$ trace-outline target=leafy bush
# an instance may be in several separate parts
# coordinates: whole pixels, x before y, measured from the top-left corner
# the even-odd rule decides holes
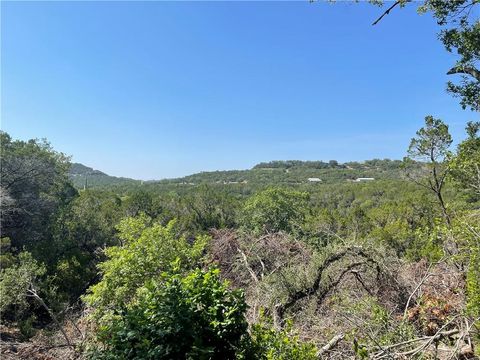
[[[411,260],[418,261],[423,258],[428,260],[430,262],[434,262],[440,260],[444,254],[444,249],[443,247],[445,239],[445,233],[448,231],[441,221],[436,221],[436,225],[432,228],[428,228],[418,229],[415,233],[415,241],[412,242],[406,252],[406,257]]]
[[[480,316],[480,212],[473,212],[462,216],[458,216],[453,223],[452,230],[453,235],[460,250],[457,259],[461,261],[466,266],[465,272],[467,303],[467,311],[474,317]]]
[[[475,253],[472,254],[469,261],[466,279],[467,303],[467,308],[473,316],[480,316],[480,250],[477,248]]]
[[[219,269],[205,271],[197,269],[183,278],[178,265],[172,274],[164,273],[160,275],[160,281],[152,281],[140,291],[138,301],[130,306],[123,306],[119,312],[119,317],[99,329],[98,337],[104,348],[96,351],[95,357],[113,359],[232,359],[240,348],[243,339],[247,334],[247,324],[244,314],[247,307],[242,292],[237,290],[229,290],[227,283],[219,281]]]
[[[451,177],[456,183],[460,189],[466,191],[472,201],[479,200],[480,198],[480,168],[478,164],[480,164],[480,137],[478,134],[480,127],[480,122],[469,122],[466,128],[468,138],[459,144],[456,155],[452,157],[449,164]]]
[[[149,280],[157,277],[163,272],[169,269],[171,262],[178,258],[183,267],[187,269],[194,267],[201,257],[209,237],[203,236],[198,236],[192,244],[184,237],[178,236],[175,230],[175,222],[171,221],[166,227],[159,224],[151,224],[151,219],[144,215],[134,218],[126,218],[118,224],[119,237],[124,245],[107,248],[105,252],[107,260],[98,266],[103,277],[99,283],[91,287],[89,293],[83,299],[94,308],[94,315],[97,319],[101,317],[108,318],[112,309],[118,309],[134,299],[138,289],[145,285]]]

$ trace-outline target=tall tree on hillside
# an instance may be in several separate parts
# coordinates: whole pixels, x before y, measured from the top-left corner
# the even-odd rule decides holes
[[[408,171],[409,165],[412,161],[421,161],[426,162],[426,174],[414,174],[411,172],[407,172],[408,176],[418,184],[430,190],[435,194],[446,222],[450,225],[450,219],[442,193],[448,171],[448,167],[446,161],[452,141],[451,135],[449,134],[448,127],[442,120],[433,118],[432,116],[425,117],[425,126],[418,130],[415,137],[411,139],[410,145],[408,149],[408,157],[404,160]]]

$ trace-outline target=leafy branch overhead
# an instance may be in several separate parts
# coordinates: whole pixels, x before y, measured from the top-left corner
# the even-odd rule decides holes
[[[480,111],[480,72],[479,68],[480,58],[480,0],[424,0],[417,9],[420,14],[429,13],[434,17],[440,28],[438,36],[447,51],[457,55],[457,61],[446,73],[450,75],[460,75],[460,81],[456,83],[448,81],[446,90],[459,99],[463,109],[469,108],[474,111]],[[393,3],[372,0],[371,3],[382,6],[387,4],[388,8],[371,25],[376,25],[396,7],[405,7],[412,0],[400,0]]]

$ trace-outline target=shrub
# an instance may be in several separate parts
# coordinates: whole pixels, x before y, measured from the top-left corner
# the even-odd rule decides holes
[[[241,291],[228,289],[227,283],[219,281],[219,269],[204,271],[198,269],[183,277],[177,267],[173,273],[163,273],[158,281],[152,281],[141,290],[138,301],[131,306],[125,306],[119,311],[120,317],[116,318],[109,324],[99,329],[98,338],[103,345],[103,349],[97,351],[94,357],[118,359],[233,359],[239,350],[243,339],[247,334],[247,324],[244,314],[247,306]]]
[[[135,299],[137,291],[149,281],[156,278],[163,272],[169,269],[171,262],[178,258],[185,269],[190,269],[194,267],[201,257],[208,238],[204,236],[197,237],[192,245],[186,238],[177,235],[175,229],[175,222],[171,221],[167,226],[156,224],[150,225],[151,219],[145,216],[133,218],[128,218],[122,221],[118,227],[119,236],[124,245],[111,247],[106,249],[107,260],[99,265],[100,271],[103,277],[99,283],[91,287],[88,295],[83,298],[94,310],[93,316],[98,319],[107,318],[111,315],[112,309],[117,309]]]

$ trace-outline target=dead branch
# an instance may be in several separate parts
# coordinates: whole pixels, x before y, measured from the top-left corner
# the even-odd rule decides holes
[[[246,254],[239,248],[237,248],[237,250],[240,254],[242,258],[244,264],[254,281],[257,283],[259,282],[258,278],[253,270],[250,266],[248,262]]]
[[[473,347],[470,336],[470,333],[472,329],[475,324],[480,318],[479,318],[475,320],[470,324],[469,324],[467,319],[465,319],[465,323],[466,325],[465,329],[461,334],[457,340],[454,348],[448,360],[452,360],[456,357],[460,350],[460,353],[464,352],[460,349],[460,344],[463,342],[465,343],[465,338],[467,341],[467,348],[472,354],[473,352]]]
[[[67,343],[66,345],[70,347],[73,347],[65,331],[56,317],[53,312],[46,304],[43,299],[39,296],[35,288],[31,284],[30,289],[27,290],[27,296],[32,297],[46,310],[61,332],[65,339]]]
[[[438,331],[435,335],[431,336],[428,340],[418,347],[412,350],[405,352],[399,354],[399,355],[404,356],[409,355],[413,357],[414,356],[422,351],[435,341],[437,341],[445,337],[458,333],[458,329],[456,329],[446,332],[440,331],[444,329],[445,328],[443,326],[442,329]]]
[[[339,283],[340,283],[346,274],[351,272],[356,268],[362,265],[371,264],[377,265],[375,270],[379,271],[378,265],[362,248],[354,247],[350,247],[334,254],[327,258],[317,270],[317,274],[313,283],[310,287],[296,291],[289,295],[287,299],[284,303],[277,306],[276,310],[278,318],[282,320],[287,310],[291,308],[301,300],[310,296],[316,293],[320,303]],[[345,268],[335,280],[329,278],[328,281],[324,281],[324,272],[333,264],[350,255],[363,258],[362,261],[352,263]]]
[[[320,357],[325,353],[329,351],[335,347],[344,337],[344,334],[337,334],[337,335],[333,337],[330,341],[319,350],[316,354],[317,357]]]
[[[432,274],[430,271],[433,265],[433,264],[434,263],[430,264],[426,272],[426,273],[422,279],[417,285],[413,291],[410,295],[405,306],[405,308],[403,318],[406,319],[407,317],[408,309],[411,301],[414,295],[420,288],[423,284]]]

